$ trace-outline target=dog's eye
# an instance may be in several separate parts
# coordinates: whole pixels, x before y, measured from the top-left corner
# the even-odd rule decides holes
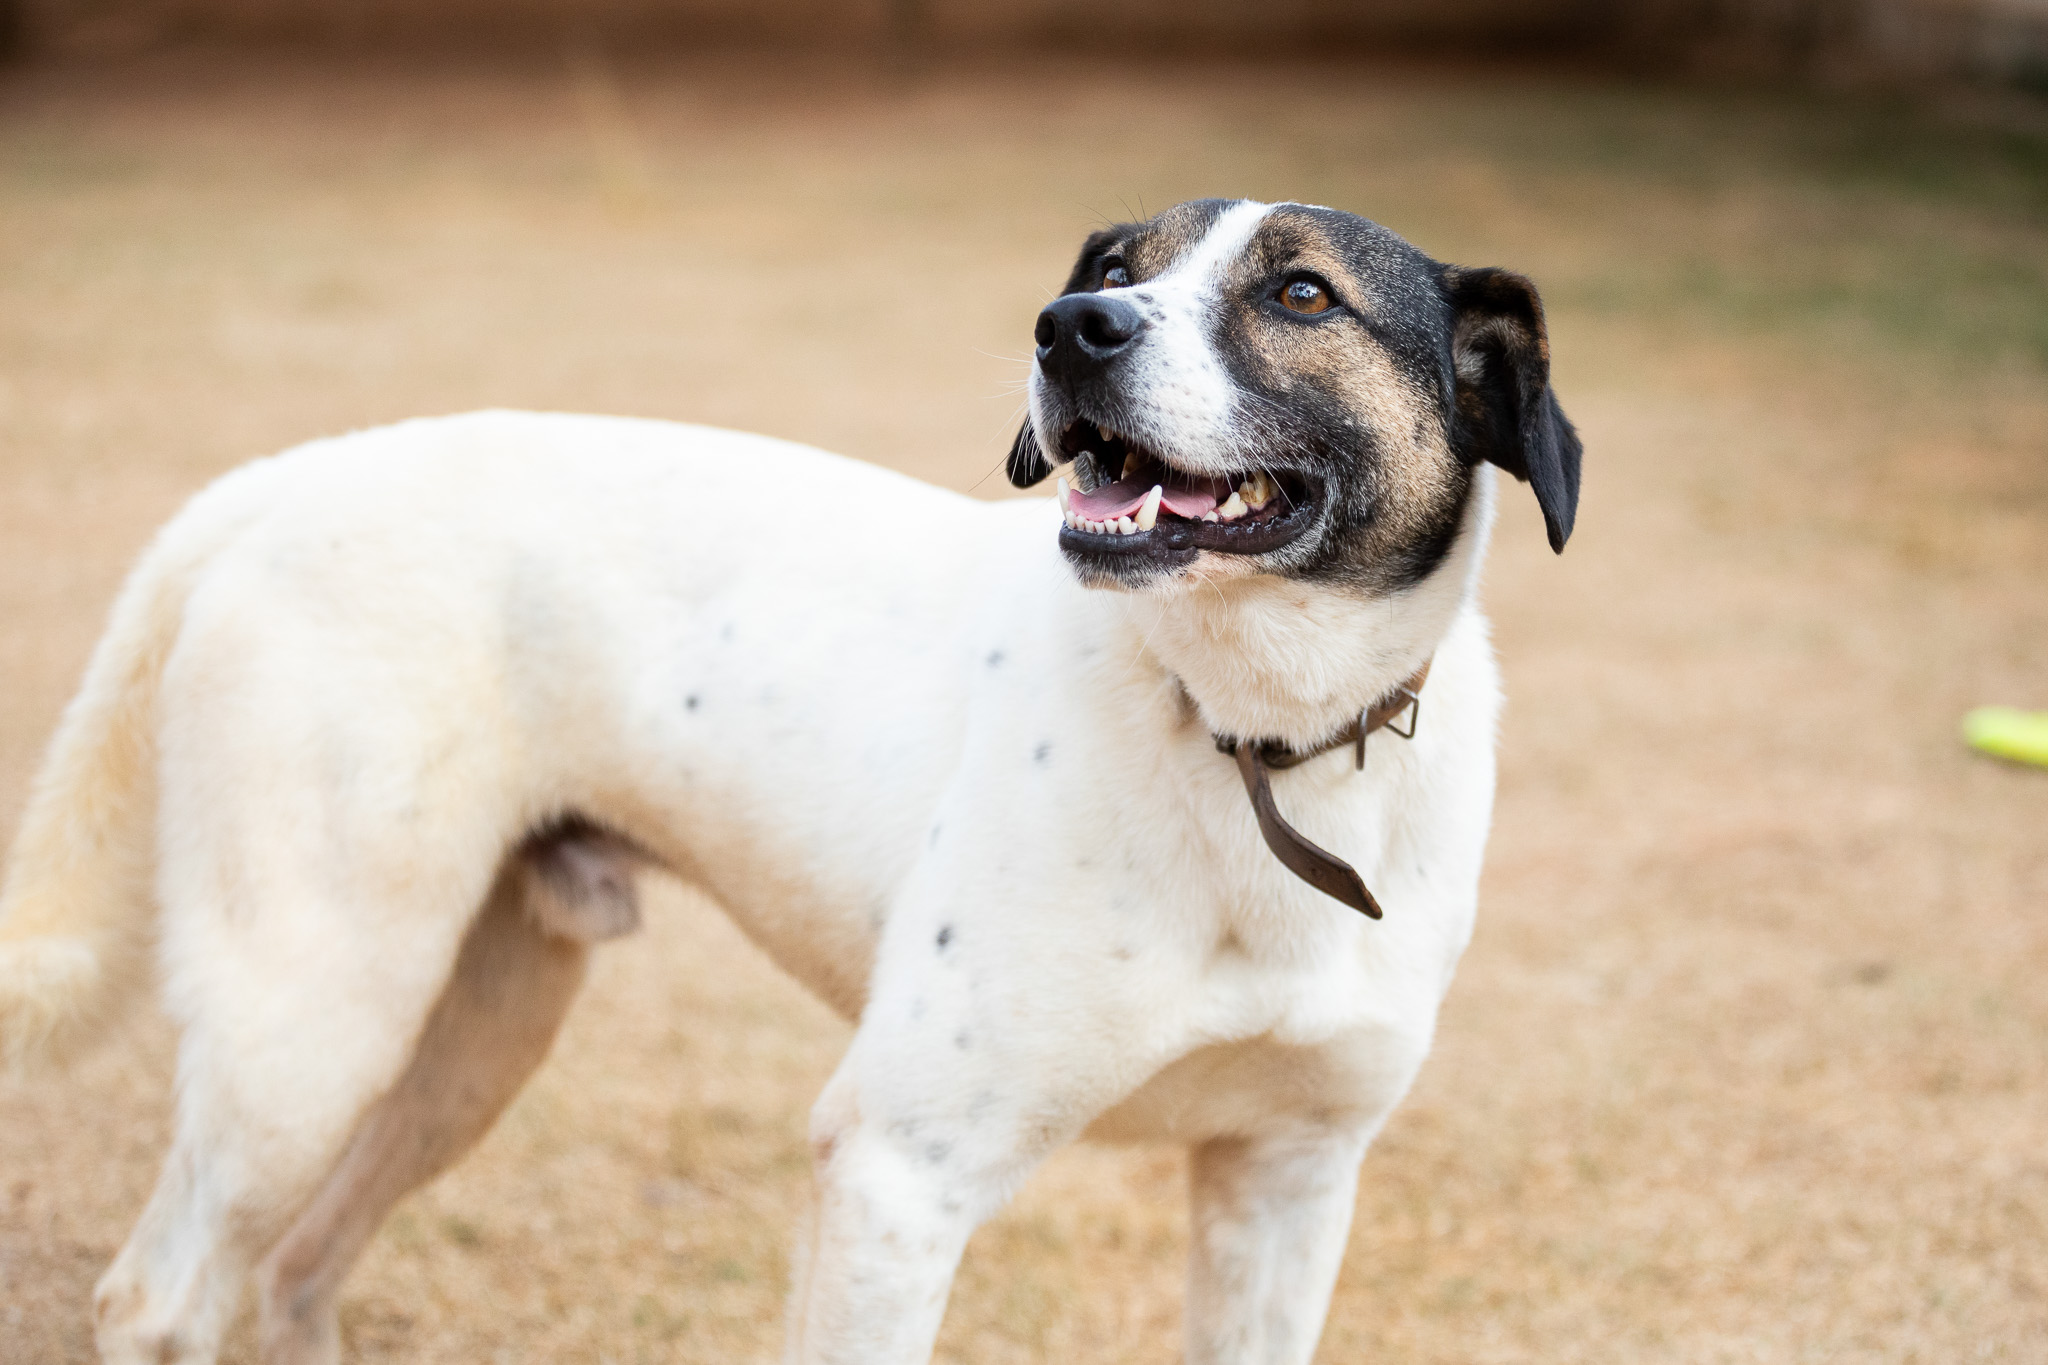
[[[1118,258],[1110,258],[1104,273],[1102,288],[1107,289],[1127,287],[1130,283],[1128,271]]]
[[[1307,315],[1319,314],[1331,307],[1331,300],[1326,290],[1319,284],[1311,280],[1298,279],[1286,285],[1281,296],[1283,305],[1291,311]]]

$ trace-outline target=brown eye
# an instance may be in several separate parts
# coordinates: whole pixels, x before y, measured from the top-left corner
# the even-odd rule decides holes
[[[1282,300],[1285,307],[1298,314],[1313,315],[1327,310],[1332,304],[1325,288],[1314,282],[1306,279],[1291,282],[1283,289]]]
[[[1120,263],[1112,262],[1105,271],[1102,288],[1107,289],[1127,287],[1130,283],[1130,279],[1126,268]]]

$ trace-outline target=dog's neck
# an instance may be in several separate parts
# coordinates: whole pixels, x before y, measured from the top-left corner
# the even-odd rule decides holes
[[[1474,592],[1494,516],[1493,479],[1477,477],[1456,548],[1426,581],[1396,596],[1379,597],[1268,575],[1176,586],[1169,592],[1135,594],[1123,600],[1132,631],[1194,702],[1203,724],[1216,735],[1272,740],[1305,750],[1355,721],[1362,709],[1384,698],[1424,665]]]

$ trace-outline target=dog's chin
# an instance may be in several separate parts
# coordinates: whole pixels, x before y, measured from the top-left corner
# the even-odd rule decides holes
[[[1183,576],[1206,556],[1218,556],[1217,567],[1234,560],[1250,570],[1257,559],[1296,544],[1319,523],[1326,487],[1320,478],[1279,461],[1261,461],[1257,467],[1222,475],[1188,472],[1134,440],[1091,422],[1074,422],[1063,431],[1058,452],[1059,493],[1065,523],[1059,535],[1059,547],[1089,586],[1139,588],[1166,578]]]

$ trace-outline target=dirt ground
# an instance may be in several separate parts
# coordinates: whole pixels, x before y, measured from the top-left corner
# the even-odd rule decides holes
[[[1032,318],[1091,225],[1203,193],[1305,199],[1367,212],[1442,258],[1523,268],[1547,291],[1561,400],[1587,436],[1586,494],[1570,551],[1553,560],[1527,496],[1509,498],[1487,584],[1511,699],[1482,919],[1419,1086],[1371,1154],[1321,1360],[1430,1362],[2031,1362],[2048,1356],[2048,780],[1963,751],[1956,719],[1980,700],[2048,706],[2048,119],[2039,108],[1702,91],[1494,71],[1007,62],[899,76],[764,58],[629,60],[584,51],[481,68],[193,56],[9,72],[0,83],[0,828],[8,828],[125,565],[180,500],[235,462],[324,432],[491,404],[703,419],[812,441],[996,497]],[[734,1362],[774,1358],[789,1233],[807,1187],[803,1116],[848,1034],[701,903],[662,888],[646,934],[607,949],[554,1057],[482,1149],[393,1217],[349,1286],[344,1330],[362,1361]],[[1176,1152],[1082,1149],[1059,1156],[971,1246],[942,1339],[947,1362],[1176,1360],[1185,1172]],[[141,1206],[165,1141],[170,1041],[148,1007],[68,1076],[0,1081],[0,1361],[89,1361],[89,1290]]]

